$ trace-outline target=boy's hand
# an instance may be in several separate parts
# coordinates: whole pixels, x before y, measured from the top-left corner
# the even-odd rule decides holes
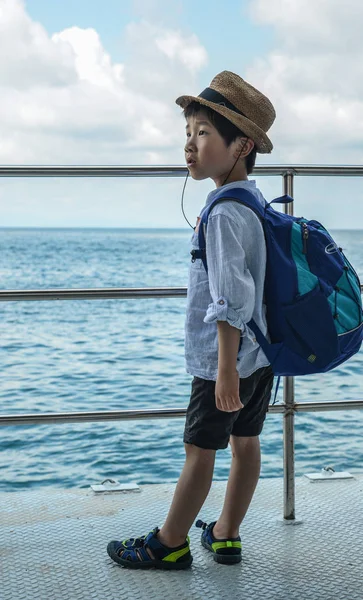
[[[239,395],[239,373],[235,368],[235,370],[218,372],[215,390],[216,408],[225,412],[233,412],[242,409],[243,405],[240,400]]]

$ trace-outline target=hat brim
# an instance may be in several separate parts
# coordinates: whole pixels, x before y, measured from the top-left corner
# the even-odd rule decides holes
[[[273,146],[271,141],[264,131],[249,119],[222,105],[217,104],[199,97],[191,96],[181,96],[176,99],[175,103],[184,109],[192,102],[194,101],[202,105],[207,106],[223,116],[231,122],[250,138],[254,141],[257,152],[264,154],[265,153],[271,153]]]

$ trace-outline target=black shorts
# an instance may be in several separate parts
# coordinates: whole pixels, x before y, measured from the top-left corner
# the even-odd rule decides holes
[[[272,370],[270,366],[259,369],[247,378],[240,379],[239,395],[244,408],[234,412],[225,412],[217,409],[215,399],[215,388],[216,382],[212,380],[205,380],[195,376],[192,383],[191,397],[187,411],[184,435],[184,443],[189,443],[205,449],[225,449],[228,445],[230,435],[245,437],[257,436],[261,433],[268,408],[274,378]]]

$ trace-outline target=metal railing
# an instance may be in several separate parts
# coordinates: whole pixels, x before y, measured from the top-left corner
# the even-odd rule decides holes
[[[296,412],[310,412],[338,410],[354,410],[363,408],[363,400],[335,402],[314,402],[294,403],[294,377],[284,377],[283,403],[269,407],[269,412],[273,414],[280,413],[284,415],[283,428],[284,500],[284,519],[290,521],[295,519],[294,418]],[[185,167],[175,166],[150,166],[146,167],[132,166],[124,167],[108,166],[0,166],[0,177],[184,177],[188,171]],[[0,301],[36,301],[90,299],[180,298],[187,296],[187,288],[104,288],[100,289],[59,289],[37,290],[0,290]],[[138,410],[34,414],[0,415],[0,426],[60,423],[142,419],[177,418],[184,417],[187,409],[154,409],[152,410]],[[293,197],[294,176],[363,176],[363,166],[275,165],[255,166],[254,175],[281,176],[283,180],[283,193]],[[293,214],[293,203],[284,206],[285,213]]]

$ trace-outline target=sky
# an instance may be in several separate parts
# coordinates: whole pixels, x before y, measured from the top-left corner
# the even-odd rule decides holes
[[[360,0],[237,0],[219,3],[208,0],[76,0],[53,2],[46,0],[0,0],[0,165],[184,165],[185,121],[175,100],[180,94],[199,94],[219,71],[230,70],[238,74],[269,97],[276,110],[276,121],[268,133],[275,147],[270,155],[257,155],[257,165],[276,164],[363,164],[363,37],[361,33],[363,5]],[[0,182],[1,227],[163,227],[188,228],[180,207],[183,178],[71,178],[3,178]],[[363,229],[363,188],[361,178],[297,177],[295,181],[295,213],[308,218],[321,220],[327,228]],[[214,184],[210,179],[199,183],[189,178],[184,195],[184,211],[193,225]],[[268,201],[282,193],[282,182],[280,177],[258,177],[252,176]]]

